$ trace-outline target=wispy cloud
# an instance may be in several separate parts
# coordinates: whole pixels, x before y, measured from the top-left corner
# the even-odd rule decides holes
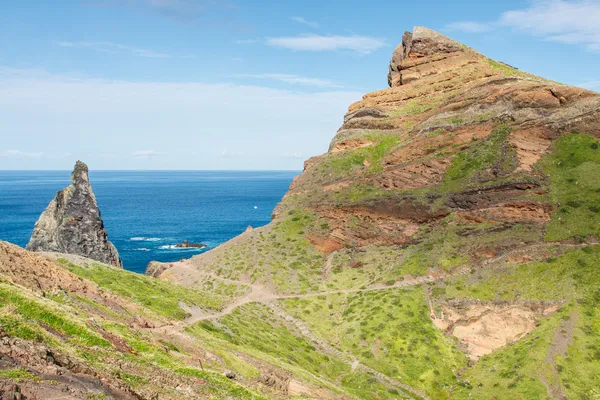
[[[300,51],[322,51],[347,50],[355,52],[363,55],[368,54],[386,45],[384,40],[374,37],[354,35],[352,36],[341,36],[303,35],[301,36],[275,37],[267,39],[267,44],[271,46]]]
[[[233,77],[259,79],[270,79],[294,85],[311,86],[325,88],[340,88],[344,87],[329,80],[305,77],[292,74],[265,73],[263,74],[239,74],[233,75]]]
[[[136,9],[142,11],[148,11],[178,22],[189,23],[198,23],[216,28],[233,28],[236,30],[243,25],[235,21],[235,13],[238,8],[233,2],[226,0],[88,0],[84,0],[83,4],[94,6],[117,7],[124,7]]]
[[[132,153],[133,156],[137,158],[144,159],[148,159],[157,157],[165,155],[163,154],[165,153],[158,152],[151,150],[137,150]]]
[[[230,151],[226,148],[221,152],[220,157],[227,158],[233,158],[242,156],[244,154],[241,152],[234,151]]]
[[[445,29],[449,31],[457,31],[469,33],[481,33],[489,31],[495,28],[491,25],[493,24],[482,23],[470,21],[460,21],[462,22],[457,22],[446,25]]]
[[[290,19],[301,24],[303,24],[315,29],[316,29],[320,26],[319,25],[317,22],[309,21],[302,17],[296,16],[292,16],[294,17],[290,17]]]
[[[8,157],[27,158],[40,158],[45,154],[41,152],[25,152],[18,150],[8,150],[0,152],[0,157]]]
[[[170,58],[171,55],[164,53],[146,49],[134,47],[116,43],[100,41],[96,42],[92,42],[82,41],[78,42],[60,41],[55,43],[62,47],[72,47],[89,48],[101,52],[115,53],[120,52],[127,52],[138,56],[152,58]]]
[[[596,0],[573,1],[555,0],[535,1],[528,9],[508,11],[501,15],[499,22],[504,25],[513,27],[528,33],[541,36],[548,40],[564,43],[583,45],[590,50],[600,51],[600,1]]]
[[[600,51],[600,0],[534,0],[527,8],[507,11],[502,13],[495,21],[487,22],[465,21],[445,25],[447,30],[455,30],[470,33],[480,33],[496,29],[511,28],[526,34],[539,37],[549,41],[582,46],[591,51]]]
[[[16,132],[4,138],[0,145],[0,169],[67,169],[75,157],[80,158],[99,169],[139,169],[141,164],[146,168],[173,169],[298,169],[302,167],[302,160],[281,157],[286,152],[299,152],[306,157],[326,151],[331,137],[339,127],[340,121],[349,104],[360,99],[363,91],[344,89],[300,90],[301,86],[278,88],[267,87],[268,81],[249,81],[234,82],[226,76],[223,83],[209,83],[193,81],[128,81],[77,75],[55,75],[43,70],[16,70],[0,66],[0,117],[3,132]],[[45,152],[40,158],[18,158],[16,152],[4,153],[9,149],[16,149],[24,153]],[[74,154],[71,158],[49,159],[53,155],[67,152]],[[119,143],[120,150],[115,150],[115,140]]]

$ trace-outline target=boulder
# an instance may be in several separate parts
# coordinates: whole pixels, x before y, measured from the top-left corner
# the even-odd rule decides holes
[[[99,208],[89,180],[87,165],[78,160],[71,175],[71,185],[57,193],[55,197],[41,215],[36,223],[30,240],[26,248],[32,251],[41,251],[74,254],[122,268],[122,262],[115,247],[109,240]]]

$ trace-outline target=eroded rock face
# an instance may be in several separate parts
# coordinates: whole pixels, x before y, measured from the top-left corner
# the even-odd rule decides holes
[[[418,66],[433,62],[428,57],[435,55],[438,61],[445,60],[444,55],[448,55],[452,53],[461,52],[465,47],[459,43],[439,33],[424,27],[415,27],[413,32],[405,32],[401,43],[394,51],[390,61],[388,77],[388,86],[393,87],[400,86],[418,78]]]
[[[27,250],[58,252],[79,255],[111,265],[122,267],[122,262],[116,249],[108,238],[96,199],[89,181],[87,165],[78,160],[71,175],[72,184],[66,188],[58,192],[36,223],[30,240],[27,246]]]
[[[454,304],[443,304],[439,306],[441,312],[439,316],[431,309],[431,319],[437,327],[459,339],[472,360],[477,360],[481,357],[494,351],[506,345],[517,341],[535,329],[537,322],[543,317],[555,312],[558,308],[557,304],[531,302],[498,304],[482,302],[460,303]]]

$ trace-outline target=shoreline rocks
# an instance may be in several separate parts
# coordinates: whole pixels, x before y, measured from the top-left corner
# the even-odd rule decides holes
[[[208,247],[207,245],[200,243],[192,243],[186,240],[184,240],[184,241],[180,243],[175,245],[176,248],[204,248]]]

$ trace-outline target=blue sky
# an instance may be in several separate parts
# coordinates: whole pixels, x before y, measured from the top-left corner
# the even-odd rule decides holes
[[[600,90],[600,0],[577,1],[557,0],[484,2],[429,0],[426,7],[417,2],[361,1],[325,1],[110,0],[6,1],[0,7],[0,169],[70,169],[76,159],[82,159],[95,169],[301,169],[304,159],[325,152],[349,105],[368,92],[385,88],[388,61],[403,32],[419,24],[435,29],[498,60],[557,81]]]

